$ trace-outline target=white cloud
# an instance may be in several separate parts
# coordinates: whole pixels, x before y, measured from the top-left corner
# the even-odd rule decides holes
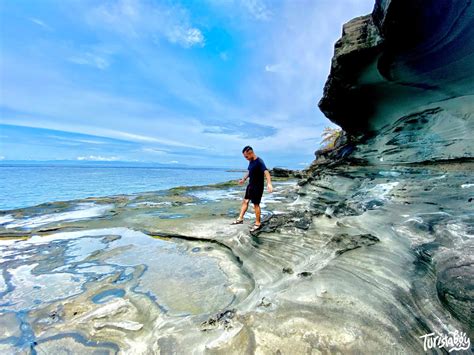
[[[115,156],[110,157],[98,156],[91,155],[87,156],[79,156],[75,159],[82,161],[115,161],[119,160],[119,158]]]
[[[105,27],[110,30],[132,38],[150,38],[154,41],[165,38],[170,42],[181,46],[187,48],[194,46],[204,46],[205,42],[203,32],[191,23],[190,15],[187,9],[177,4],[173,5],[155,4],[141,0],[120,0],[116,2],[106,4],[102,4],[92,9],[88,15],[88,20],[91,25]]]
[[[5,156],[0,156],[0,160],[4,160],[5,158]]]
[[[97,144],[101,145],[102,144],[106,144],[107,142],[97,140],[89,139],[84,139],[68,137],[64,137],[55,135],[49,135],[46,137],[51,138],[58,139],[58,140],[70,142],[75,142],[91,144]]]
[[[269,20],[272,15],[271,11],[268,8],[263,0],[242,0],[241,4],[253,17],[259,20]]]
[[[25,126],[53,129],[69,132],[93,135],[137,142],[146,142],[162,144],[170,146],[202,150],[206,147],[200,143],[200,137],[195,134],[201,130],[193,118],[183,117],[178,113],[162,106],[159,102],[124,96],[70,84],[67,79],[46,66],[29,62],[24,58],[14,58],[7,56],[4,59],[3,83],[8,90],[4,91],[3,101],[10,109],[23,113],[2,117],[3,123]],[[209,93],[205,93],[205,88],[193,86],[192,92],[184,91],[186,86],[182,85],[180,95],[190,97],[209,107],[216,104],[224,110],[224,106]],[[148,67],[150,80],[160,80],[153,76],[153,67]],[[191,76],[186,74],[186,78],[181,78],[184,82]],[[28,104],[25,103],[24,97],[29,97]],[[116,129],[110,129],[112,121]],[[41,87],[39,93],[37,87]]]
[[[204,37],[199,29],[195,28],[188,28],[177,26],[173,27],[175,28],[169,30],[166,34],[167,37],[171,43],[177,43],[186,48],[193,47],[191,46],[197,45],[204,46]]]
[[[297,152],[300,154],[312,154],[317,147],[321,131],[316,125],[310,123],[305,124],[302,122],[297,125],[292,125],[291,122],[281,123],[278,131],[275,135],[259,139],[253,139],[247,140],[249,145],[254,146],[260,146],[259,150],[263,152],[285,154],[290,151]]]
[[[265,71],[269,72],[273,72],[277,71],[277,65],[266,65],[265,67]]]
[[[373,0],[346,0],[344,1],[291,1],[279,2],[278,12],[275,9],[273,19],[265,24],[265,30],[255,37],[253,47],[258,48],[257,54],[252,59],[253,66],[260,68],[265,75],[257,75],[250,73],[241,78],[241,85],[246,88],[247,96],[255,98],[251,101],[255,106],[254,111],[272,119],[281,117],[275,125],[281,128],[289,121],[298,126],[314,126],[318,124],[331,124],[318,109],[317,104],[323,92],[323,87],[329,73],[335,42],[340,37],[343,23],[356,16],[364,15],[372,10]]]
[[[367,12],[363,8],[374,5],[372,0],[347,0],[336,2],[304,0],[279,2],[215,0],[215,16],[234,40],[212,48],[206,30],[214,25],[201,16],[207,11],[197,11],[195,21],[187,9],[169,2],[142,0],[116,0],[100,2],[75,2],[77,9],[86,13],[87,24],[72,23],[85,26],[87,33],[97,34],[97,44],[74,43],[75,48],[65,42],[37,43],[37,52],[49,53],[49,57],[41,56],[37,62],[24,56],[4,54],[2,81],[5,87],[3,101],[12,113],[3,119],[15,124],[88,134],[140,143],[137,154],[148,153],[139,149],[146,144],[151,156],[167,149],[181,154],[187,147],[200,152],[189,151],[197,156],[231,155],[247,143],[260,145],[266,154],[285,155],[288,151],[311,154],[317,147],[321,130],[318,124],[330,125],[316,106],[329,70],[334,41],[338,38],[344,21]],[[203,134],[209,123],[226,128],[230,123],[243,120],[276,127],[279,133],[263,140],[243,138],[232,134]],[[54,58],[68,58],[78,64],[110,70],[92,73],[105,80],[99,84],[79,75],[84,68],[74,66],[74,76],[69,78],[71,64],[63,72]],[[167,42],[187,48],[206,44],[220,63],[206,62],[192,51],[176,52]],[[238,74],[230,62],[224,63],[230,56],[240,65]],[[123,72],[113,73],[118,68],[108,63],[124,63]],[[92,150],[96,156],[122,153]],[[229,83],[229,90],[215,84]],[[219,68],[230,69],[222,76]],[[74,16],[80,17],[81,11],[72,11]],[[108,59],[114,54],[119,54],[113,61]],[[295,163],[306,160],[298,156]]]
[[[67,59],[70,61],[76,64],[93,66],[101,70],[105,70],[109,67],[109,63],[108,60],[101,56],[91,53],[87,52],[75,57],[71,57]]]
[[[136,134],[114,130],[106,129],[100,129],[100,132],[112,136],[119,138],[123,138],[134,141],[139,141],[159,143],[171,146],[188,148],[197,149],[205,149],[205,147],[184,143],[180,141],[172,140],[164,138],[159,138]]]
[[[292,71],[291,67],[287,65],[282,63],[277,63],[279,64],[269,64],[265,65],[265,70],[266,72],[281,73],[292,73]]]
[[[262,22],[266,22],[272,19],[273,15],[273,11],[268,8],[266,0],[205,0],[206,3],[218,9],[228,16],[227,21],[239,23],[239,27],[242,23],[242,20],[246,20],[250,19],[253,23],[257,20]],[[273,6],[281,2],[279,2],[272,0],[267,2]]]
[[[41,27],[50,31],[52,31],[52,28],[43,21],[39,19],[35,18],[29,18],[29,20]]]
[[[83,139],[76,139],[74,140],[82,143],[95,144],[106,144],[106,142],[93,140]]]
[[[168,151],[162,149],[146,147],[143,147],[142,150],[143,152],[155,154],[162,155],[168,154]]]

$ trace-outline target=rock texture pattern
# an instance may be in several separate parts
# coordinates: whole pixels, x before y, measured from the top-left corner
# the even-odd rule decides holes
[[[337,42],[331,71],[320,106],[324,113],[348,132],[334,150],[325,152],[298,178],[275,178],[274,193],[263,197],[264,227],[249,234],[254,215],[248,214],[244,225],[229,225],[238,213],[244,189],[233,183],[211,186],[179,188],[142,194],[51,203],[0,213],[0,353],[7,353],[250,354],[425,354],[422,336],[432,333],[443,335],[458,330],[474,341],[474,174],[473,25],[474,9],[471,1],[378,0],[372,14],[354,19],[344,26],[342,39]],[[471,344],[452,353],[473,353]],[[428,353],[447,354],[449,349],[437,349]],[[276,175],[293,175],[279,170]]]
[[[376,132],[382,127],[400,117],[421,111],[421,107],[436,102],[442,102],[464,97],[473,94],[474,18],[473,2],[469,0],[448,1],[436,0],[425,1],[377,0],[372,14],[354,19],[344,25],[341,39],[336,44],[329,77],[324,89],[324,95],[318,104],[321,110],[332,120],[349,132],[365,132],[370,129]]]
[[[386,209],[386,199],[397,200],[400,206],[386,210],[392,215],[384,223],[402,240],[408,242],[416,259],[413,263],[413,272],[417,279],[411,286],[411,295],[424,291],[426,297],[431,294],[433,305],[448,313],[436,322],[426,320],[419,324],[429,332],[445,333],[456,324],[473,338],[474,326],[474,239],[473,177],[474,157],[474,19],[474,4],[470,1],[376,1],[373,14],[352,20],[344,26],[342,37],[336,44],[332,67],[319,106],[327,117],[358,138],[345,146],[351,149],[350,157],[344,161],[336,151],[332,153],[333,160],[313,163],[313,177],[307,182],[321,190],[321,182],[330,177],[331,183],[325,184],[321,196],[329,196],[334,202],[330,212],[340,217],[342,210],[354,215],[373,209]],[[341,196],[338,181],[352,184],[350,191],[372,190],[378,198],[366,200],[362,205]],[[315,203],[323,210],[328,202],[320,196]],[[403,297],[400,302],[406,303],[409,297]]]

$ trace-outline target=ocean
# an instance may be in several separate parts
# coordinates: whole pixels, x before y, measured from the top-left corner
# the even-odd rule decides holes
[[[103,166],[36,164],[32,165],[14,165],[2,164],[0,168],[0,210],[8,210],[32,206],[47,202],[71,200],[81,198],[105,196],[161,190],[179,186],[188,186],[203,185],[237,179],[243,176],[243,172],[229,170],[224,168],[162,167],[120,166],[120,164]]]

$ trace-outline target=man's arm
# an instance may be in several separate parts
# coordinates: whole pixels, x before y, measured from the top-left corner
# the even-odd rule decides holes
[[[269,193],[270,191],[270,194],[273,190],[271,179],[270,172],[267,170],[264,171],[264,172],[267,182],[267,187]]]
[[[246,180],[249,176],[249,171],[247,171],[247,172],[242,179],[239,180],[239,184],[242,185]]]

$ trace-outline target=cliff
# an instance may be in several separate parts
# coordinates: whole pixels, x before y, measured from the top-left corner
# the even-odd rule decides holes
[[[473,179],[474,125],[474,5],[471,0],[449,1],[429,1],[377,0],[372,14],[353,19],[343,26],[342,36],[336,43],[330,72],[319,107],[329,119],[342,127],[352,139],[331,153],[329,160],[316,161],[309,170],[310,178],[301,183],[312,185],[312,191],[319,195],[313,206],[323,211],[330,205],[333,215],[362,215],[366,210],[379,209],[384,213],[381,223],[409,245],[415,259],[410,266],[420,279],[410,285],[410,295],[401,296],[399,302],[406,303],[415,294],[431,295],[431,306],[446,314],[434,320],[432,315],[425,315],[423,323],[415,326],[440,333],[456,326],[472,336],[474,329],[472,313],[474,306],[474,243],[473,239],[474,211],[473,205],[474,189]],[[380,196],[361,205],[353,197],[364,195],[371,189]],[[384,200],[388,195],[394,204],[389,207]],[[415,299],[413,310],[421,307]],[[349,151],[350,155],[346,158],[340,153]]]
[[[282,169],[273,169],[275,192],[264,195],[261,206],[264,219],[263,227],[255,233],[248,233],[255,216],[248,212],[243,225],[229,225],[238,213],[245,188],[234,181],[211,186],[185,187],[139,194],[56,202],[0,213],[0,329],[4,330],[0,345],[3,352],[149,353],[248,354],[378,353],[403,354],[449,353],[454,347],[425,349],[422,337],[431,334],[443,336],[459,331],[474,340],[474,240],[473,77],[474,9],[470,1],[379,0],[372,14],[345,23],[341,39],[337,42],[331,70],[319,108],[345,131],[332,151],[319,151],[320,157],[301,175]],[[472,353],[471,344],[461,343],[455,353]]]
[[[324,94],[319,103],[320,110],[330,119],[348,132],[359,132],[376,131],[404,116],[423,111],[427,106],[436,107],[441,106],[446,114],[452,115],[456,113],[463,115],[467,112],[472,112],[472,103],[468,96],[473,94],[474,18],[473,4],[470,0],[456,1],[423,1],[377,0],[372,14],[351,20],[343,26],[342,36],[336,43],[330,74],[324,89]]]

